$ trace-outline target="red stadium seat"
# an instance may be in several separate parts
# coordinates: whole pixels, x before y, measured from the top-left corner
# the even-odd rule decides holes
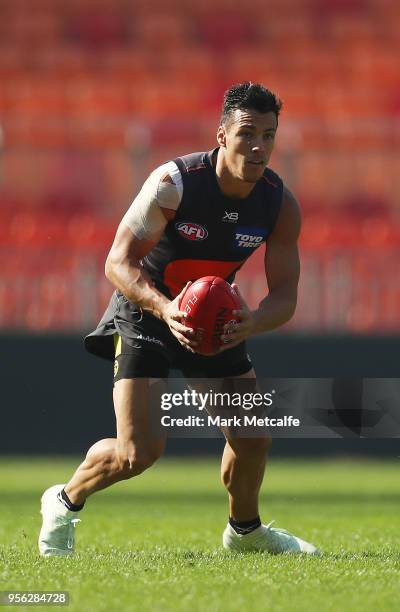
[[[396,153],[400,143],[396,117],[400,115],[398,25],[400,13],[399,2],[374,0],[254,0],[251,19],[248,7],[233,0],[206,0],[196,4],[179,0],[137,0],[133,3],[110,0],[70,0],[66,3],[37,0],[33,11],[27,0],[2,0],[0,24],[0,143],[1,149],[0,240],[3,268],[0,277],[0,324],[41,330],[80,327],[82,318],[77,288],[87,272],[93,295],[93,322],[101,313],[111,290],[101,270],[119,219],[149,170],[177,154],[212,147],[223,92],[234,82],[245,80],[261,81],[283,97],[284,107],[272,165],[292,186],[304,209],[304,228],[301,240],[303,264],[301,299],[293,328],[341,329],[359,332],[398,329],[400,293],[395,282],[385,288],[382,278],[396,278],[399,256],[400,177]],[[262,254],[258,253],[252,269],[256,279],[241,271],[244,286],[255,303],[263,289]],[[26,311],[21,311],[21,295],[30,302]]]

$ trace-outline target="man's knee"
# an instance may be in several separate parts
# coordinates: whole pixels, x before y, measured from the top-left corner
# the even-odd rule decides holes
[[[155,444],[153,445],[149,445],[144,448],[135,448],[133,454],[129,458],[117,458],[117,469],[122,479],[128,479],[140,474],[153,465],[161,456],[164,450],[164,444]]]
[[[94,467],[105,476],[116,476],[122,479],[128,479],[143,472],[156,462],[163,453],[166,443],[162,440],[149,441],[147,445],[134,445],[129,456],[121,456],[118,452],[118,441],[114,438],[100,440],[88,450],[85,461],[86,467],[90,469]]]

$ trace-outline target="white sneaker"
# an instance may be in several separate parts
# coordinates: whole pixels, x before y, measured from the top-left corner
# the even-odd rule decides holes
[[[272,522],[267,525],[262,525],[249,533],[242,535],[236,533],[232,526],[228,523],[223,535],[223,547],[238,552],[251,551],[265,551],[272,554],[289,553],[305,553],[313,555],[321,555],[321,553],[314,545],[303,540],[291,534],[285,530],[271,527]]]
[[[74,552],[75,526],[81,520],[77,518],[77,512],[73,512],[67,509],[57,497],[57,494],[64,488],[64,484],[52,486],[43,493],[41,500],[41,513],[43,517],[43,522],[38,541],[39,551],[42,556],[63,556],[70,555]]]

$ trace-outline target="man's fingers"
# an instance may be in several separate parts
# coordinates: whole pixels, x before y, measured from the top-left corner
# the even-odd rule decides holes
[[[223,344],[227,344],[232,345],[238,339],[236,334],[224,334],[220,336],[221,341]]]
[[[244,300],[242,296],[239,288],[237,284],[236,283],[232,283],[232,287],[239,298],[243,303]]]
[[[250,317],[250,313],[248,309],[246,308],[247,309],[237,310],[233,310],[232,312],[233,316],[238,317],[242,319],[247,319]]]
[[[173,319],[170,324],[170,329],[172,329],[186,336],[193,336],[195,335],[195,331],[191,328],[184,325],[178,320]]]
[[[233,282],[232,287],[240,300],[242,307],[246,310],[248,310],[248,307],[241,293],[237,284]]]
[[[169,317],[175,321],[180,321],[183,317],[183,319],[187,318],[187,313],[184,311],[177,311],[177,312],[170,315],[171,316]]]
[[[184,336],[182,334],[176,333],[175,336],[180,344],[190,351],[194,353],[195,352],[194,347],[198,344],[190,341]]]
[[[234,326],[225,325],[221,334],[220,338],[228,339],[233,340],[237,334],[241,332],[242,327],[239,327],[240,323],[239,323]]]
[[[178,304],[179,304],[184,294],[188,288],[192,283],[192,281],[188,281],[179,294],[176,299],[178,300]]]
[[[246,325],[245,320],[248,317],[246,312],[246,317],[243,317],[243,323],[241,322],[232,323],[228,322],[228,323],[224,325],[223,331],[225,336],[233,337],[234,336],[238,333],[242,332],[241,331],[246,329]],[[241,311],[235,311],[238,312],[243,312]],[[237,315],[235,316],[239,316],[241,315]]]
[[[179,323],[173,323],[170,327],[171,330],[180,343],[183,344],[188,345],[195,348],[198,344],[196,340],[196,334],[194,330],[190,328],[184,326]]]

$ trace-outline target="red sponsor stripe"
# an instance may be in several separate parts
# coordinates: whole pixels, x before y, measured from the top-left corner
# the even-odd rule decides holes
[[[174,297],[179,294],[182,289],[188,281],[194,281],[204,276],[218,276],[226,279],[233,272],[239,268],[245,260],[241,261],[225,261],[185,259],[172,261],[166,267],[164,273],[164,282]]]

